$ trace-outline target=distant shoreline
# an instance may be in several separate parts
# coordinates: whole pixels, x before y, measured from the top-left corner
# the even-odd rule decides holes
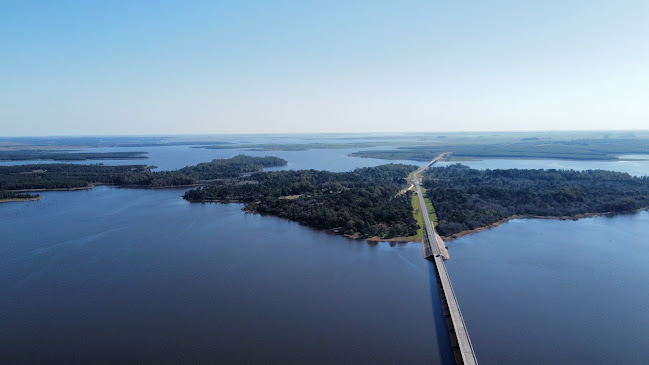
[[[58,191],[70,191],[89,190],[99,185],[107,185],[109,184],[105,184],[97,183],[98,184],[94,184],[84,187],[62,188],[53,188],[31,189],[26,189],[10,190],[10,191],[15,193],[32,192],[37,192]]]
[[[38,200],[43,199],[43,196],[36,196],[38,197],[24,198],[16,198],[4,199],[0,199],[0,204],[4,203],[17,202],[34,201]]]

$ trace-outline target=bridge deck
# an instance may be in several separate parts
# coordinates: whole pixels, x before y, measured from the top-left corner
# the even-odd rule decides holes
[[[455,295],[448,274],[446,270],[443,256],[440,252],[440,246],[437,237],[439,237],[430,221],[421,191],[418,175],[428,167],[436,162],[437,158],[423,168],[417,171],[413,179],[420,202],[424,219],[424,231],[422,243],[424,257],[430,260],[434,261],[439,281],[441,285],[445,303],[448,307],[449,312],[453,328],[457,342],[456,350],[459,351],[458,362],[465,364],[477,364],[477,360]]]

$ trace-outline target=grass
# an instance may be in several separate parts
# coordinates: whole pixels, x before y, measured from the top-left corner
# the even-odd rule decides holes
[[[293,200],[298,199],[301,195],[301,194],[299,195],[294,195],[284,196],[280,196],[279,199],[289,200]]]
[[[415,239],[419,239],[418,240],[422,238],[424,222],[423,221],[423,216],[420,205],[418,197],[416,194],[412,194],[411,202],[413,207],[413,215],[416,220],[419,227],[416,234],[411,238]]]
[[[438,226],[438,218],[435,210],[430,199],[426,197],[426,190],[422,185],[421,189],[422,193],[424,196],[424,201],[426,205],[427,211],[428,209],[429,218],[435,227]]]
[[[409,239],[413,241],[417,241],[422,239],[424,222],[420,204],[417,194],[413,193],[411,197],[411,202],[413,209],[413,216],[416,220],[419,227],[415,235],[403,238]],[[431,201],[426,196],[426,189],[422,186],[420,186],[429,215],[429,218],[435,227],[438,225],[438,218],[435,211]],[[414,178],[415,170],[408,175],[407,179],[410,183]]]

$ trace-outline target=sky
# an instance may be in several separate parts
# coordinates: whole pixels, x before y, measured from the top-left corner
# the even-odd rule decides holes
[[[0,1],[0,136],[53,135],[93,135],[366,132],[649,129],[649,1],[553,1],[324,0],[206,1],[19,1]]]

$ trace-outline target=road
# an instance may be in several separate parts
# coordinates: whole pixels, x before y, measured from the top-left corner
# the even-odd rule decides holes
[[[457,346],[454,347],[456,362],[464,364],[478,364],[458,303],[447,272],[445,266],[444,260],[449,258],[444,243],[436,232],[433,225],[430,220],[420,186],[420,174],[436,162],[446,154],[441,154],[425,166],[416,171],[413,175],[413,181],[419,198],[424,220],[424,256],[428,259],[434,261],[446,304],[447,304],[457,342]],[[428,241],[428,247],[425,246]]]
[[[423,222],[424,220],[425,230],[424,235],[428,235],[428,242],[430,242],[432,250],[435,255],[440,255],[447,260],[450,258],[448,251],[443,241],[434,228],[433,224],[430,221],[429,216],[425,202],[425,199],[420,188],[420,176],[425,170],[449,153],[443,153],[432,160],[426,165],[416,171],[413,175],[412,181],[415,186],[415,191],[419,198],[421,210],[424,217]]]

